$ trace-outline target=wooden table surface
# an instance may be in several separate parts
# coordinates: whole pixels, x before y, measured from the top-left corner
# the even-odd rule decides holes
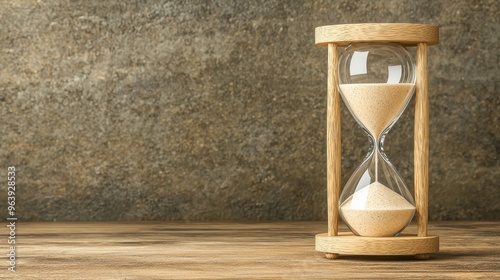
[[[17,270],[15,274],[8,271],[6,262],[2,261],[0,279],[242,279],[481,279],[500,279],[500,222],[442,222],[430,224],[429,233],[440,236],[441,251],[435,254],[428,260],[415,260],[411,257],[373,257],[343,256],[336,260],[327,260],[322,253],[314,251],[314,234],[326,231],[326,222],[223,223],[185,223],[151,222],[123,223],[109,222],[89,223],[60,222],[30,223],[20,221],[16,228]],[[7,249],[7,238],[0,246],[4,260]],[[415,226],[411,225],[405,232],[416,232]],[[348,230],[341,226],[342,231]]]

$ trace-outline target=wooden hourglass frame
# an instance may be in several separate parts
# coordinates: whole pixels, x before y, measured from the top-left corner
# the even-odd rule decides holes
[[[425,24],[391,23],[370,23],[366,24],[352,24],[321,26],[315,29],[315,45],[328,47],[328,76],[327,99],[327,192],[328,214],[328,232],[316,235],[315,246],[317,251],[325,252],[327,258],[332,259],[338,258],[340,254],[351,255],[413,255],[418,259],[428,259],[431,253],[439,251],[439,236],[428,236],[428,181],[429,129],[427,58],[428,45],[439,44],[439,30],[437,26]],[[357,42],[374,43],[400,43],[406,46],[412,47],[416,46],[416,72],[414,147],[414,176],[415,202],[417,222],[417,235],[404,234],[394,237],[374,237],[356,236],[351,233],[338,233],[339,209],[339,199],[341,187],[341,134],[339,80],[338,63],[339,65],[338,47],[344,47]]]

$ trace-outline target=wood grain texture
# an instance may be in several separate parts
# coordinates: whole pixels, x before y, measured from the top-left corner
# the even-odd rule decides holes
[[[325,253],[325,257],[328,259],[335,259],[339,258],[339,254],[331,253]]]
[[[334,261],[326,259],[324,254],[314,250],[314,233],[326,232],[326,222],[233,223],[226,224],[145,222],[131,223],[112,223],[108,222],[90,223],[31,223],[19,222],[17,230],[17,271],[15,276],[7,272],[7,261],[1,264],[0,279],[285,279],[480,279],[500,279],[500,236],[500,222],[457,222],[429,223],[429,233],[440,236],[440,252],[433,254],[429,261],[417,261],[412,257],[389,257],[343,256]],[[416,234],[416,225],[410,225],[404,233]],[[7,242],[0,242],[0,252],[7,252]],[[348,231],[342,223],[339,230]],[[2,234],[7,235],[5,225]]]
[[[328,62],[327,107],[327,193],[328,215],[328,236],[336,236],[338,231],[339,211],[339,199],[341,187],[341,125],[340,102],[340,94],[338,90],[338,50],[336,44],[328,44]]]
[[[316,235],[315,250],[322,252],[326,252],[330,254],[351,255],[378,255],[382,256],[393,255],[414,255],[434,253],[439,251],[439,237],[435,236],[419,237],[415,235],[403,235],[396,237],[370,237],[356,236],[351,233],[343,232],[336,236],[329,236],[325,233]]]
[[[415,108],[414,146],[414,182],[415,194],[416,212],[418,231],[418,236],[422,237],[427,236],[428,208],[428,194],[429,136],[429,106],[428,93],[427,60],[427,44],[421,42],[417,47],[416,59],[417,75],[416,87]]]
[[[321,46],[326,46],[330,43],[336,43],[340,46],[344,46],[357,42],[398,42],[407,45],[415,45],[422,42],[432,45],[439,43],[439,30],[438,26],[427,24],[393,23],[363,23],[361,24],[350,24],[332,25],[316,27],[315,32],[315,44]]]

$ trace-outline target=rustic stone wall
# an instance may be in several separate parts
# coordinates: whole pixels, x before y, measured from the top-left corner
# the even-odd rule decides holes
[[[500,180],[499,155],[500,147],[498,73],[499,2],[495,0],[419,1],[378,0],[374,1],[132,1],[0,0],[0,174],[5,187],[7,167],[14,164],[17,169],[17,216],[24,220],[298,220],[326,218],[325,106],[326,102],[326,48],[314,46],[314,27],[329,24],[370,22],[397,22],[430,23],[440,26],[441,43],[429,49],[431,123],[430,218],[434,220],[479,219],[500,219]],[[413,102],[387,137],[386,152],[411,188],[412,183],[413,141]],[[343,106],[343,184],[368,152],[368,141]],[[2,188],[0,199],[6,201],[6,188]],[[6,214],[6,205],[1,203],[0,212]]]

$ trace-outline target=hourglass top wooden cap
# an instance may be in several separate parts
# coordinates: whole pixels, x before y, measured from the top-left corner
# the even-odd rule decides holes
[[[376,43],[389,42],[397,42],[406,45],[416,45],[419,43],[426,43],[431,46],[439,43],[439,27],[434,25],[426,24],[394,23],[363,23],[361,24],[350,24],[332,25],[316,27],[315,32],[315,44],[319,46],[326,46],[330,43],[335,43],[340,46],[344,46],[358,42],[372,42]]]

